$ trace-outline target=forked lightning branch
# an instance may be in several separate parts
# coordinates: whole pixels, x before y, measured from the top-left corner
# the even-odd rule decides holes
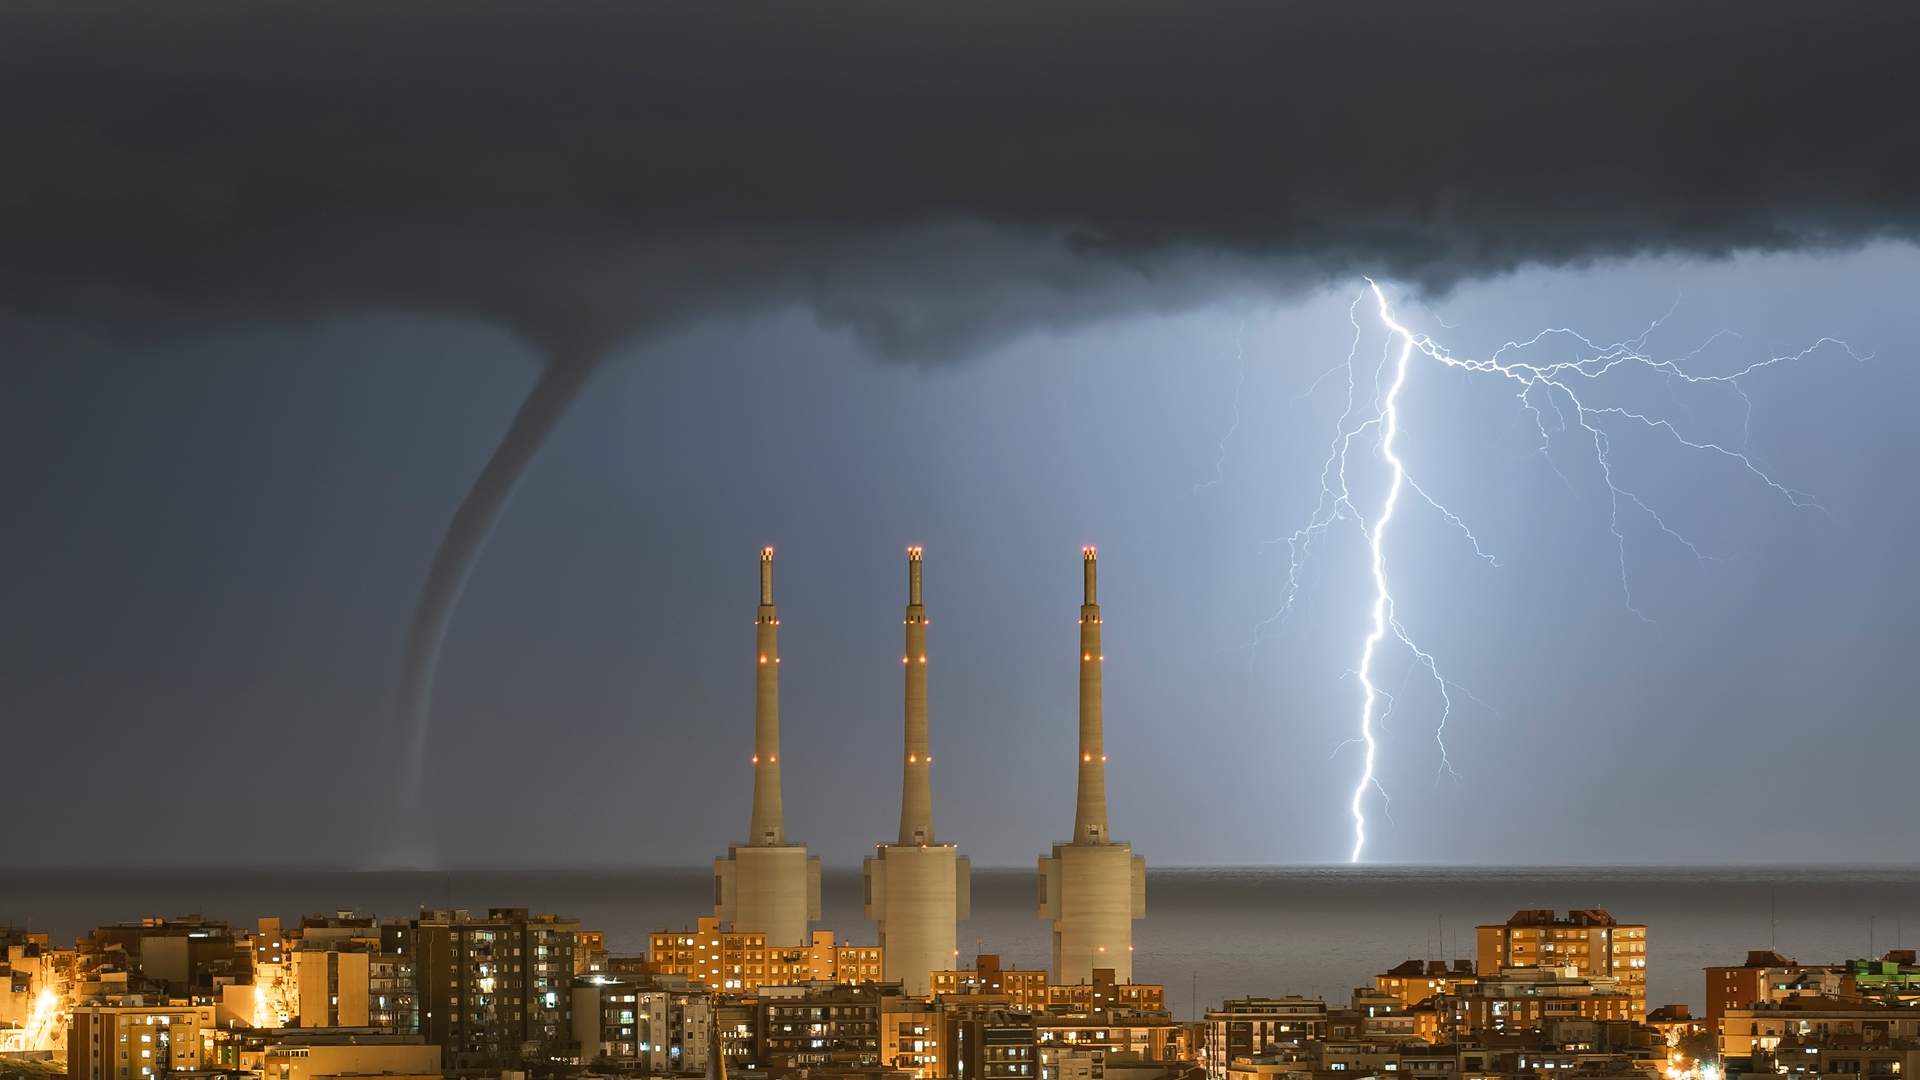
[[[1361,749],[1361,767],[1348,803],[1354,832],[1349,861],[1359,863],[1366,851],[1371,797],[1388,798],[1377,776],[1385,718],[1394,709],[1395,697],[1375,682],[1383,651],[1400,648],[1433,685],[1440,709],[1434,735],[1440,771],[1454,775],[1445,737],[1456,694],[1464,693],[1403,621],[1395,601],[1392,576],[1394,527],[1399,518],[1423,505],[1459,533],[1475,557],[1500,565],[1466,521],[1428,493],[1401,442],[1401,414],[1414,364],[1427,363],[1502,382],[1537,431],[1539,451],[1551,466],[1554,434],[1573,439],[1594,464],[1618,561],[1622,602],[1640,618],[1627,568],[1625,520],[1636,514],[1693,556],[1706,558],[1701,549],[1615,473],[1612,440],[1620,428],[1654,435],[1682,453],[1714,457],[1795,507],[1818,508],[1814,497],[1779,481],[1740,447],[1692,435],[1671,419],[1652,411],[1591,401],[1595,387],[1629,371],[1649,372],[1688,384],[1724,387],[1752,411],[1741,379],[1828,348],[1865,360],[1841,339],[1824,337],[1796,353],[1763,357],[1724,374],[1697,374],[1690,367],[1707,345],[1674,359],[1658,358],[1647,350],[1656,322],[1635,339],[1603,345],[1567,328],[1553,328],[1505,344],[1483,358],[1457,356],[1439,341],[1402,323],[1384,289],[1370,278],[1348,310],[1355,333],[1346,359],[1321,378],[1345,374],[1345,404],[1321,468],[1317,503],[1307,522],[1286,538],[1290,555],[1285,595],[1276,620],[1290,613],[1301,590],[1301,573],[1316,544],[1341,522],[1351,522],[1366,546],[1370,593],[1366,600],[1366,629],[1353,670],[1362,691],[1351,744]],[[1374,454],[1385,481],[1378,501],[1362,506],[1348,483],[1357,448]],[[1360,362],[1364,306],[1386,336],[1380,360],[1369,365]],[[1548,348],[1562,348],[1571,358],[1543,361],[1531,359]]]

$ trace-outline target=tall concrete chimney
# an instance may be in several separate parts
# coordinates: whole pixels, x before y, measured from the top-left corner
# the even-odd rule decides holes
[[[930,777],[932,760],[929,737],[927,679],[927,617],[922,601],[922,548],[908,548],[908,604],[905,612],[903,783],[898,842],[876,846],[876,855],[864,860],[865,914],[878,924],[884,980],[901,982],[907,995],[922,996],[929,992],[931,972],[955,967],[957,922],[970,916],[970,862],[952,845],[935,842]]]
[[[1079,755],[1074,844],[1103,844],[1109,840],[1103,725],[1101,618],[1097,597],[1097,551],[1093,546],[1083,547],[1083,604],[1080,610],[1079,723]]]
[[[769,946],[796,946],[810,943],[808,923],[820,917],[820,860],[808,856],[804,845],[789,844],[785,837],[780,764],[778,616],[773,600],[773,547],[765,547],[759,555],[759,603],[755,623],[756,682],[752,812],[747,842],[729,847],[728,855],[715,859],[715,916],[736,931],[766,934]]]
[[[922,600],[922,548],[908,548],[908,603],[905,614],[904,691],[904,745],[902,801],[898,844],[903,845],[935,843],[930,776],[931,759],[928,727],[926,615]]]
[[[755,708],[754,792],[748,845],[775,846],[784,843],[784,818],[780,767],[778,617],[773,600],[773,547],[762,549],[760,561],[760,597],[756,620],[757,670]]]
[[[1039,859],[1039,915],[1052,920],[1052,969],[1054,981],[1063,984],[1088,983],[1095,969],[1112,968],[1117,982],[1132,982],[1132,921],[1145,916],[1145,863],[1126,843],[1113,841],[1109,833],[1104,744],[1102,616],[1097,597],[1097,551],[1091,546],[1083,548],[1083,599],[1079,620],[1079,736],[1075,825],[1072,839]]]

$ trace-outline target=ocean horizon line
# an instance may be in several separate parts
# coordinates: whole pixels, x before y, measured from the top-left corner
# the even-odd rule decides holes
[[[1434,863],[1371,861],[1357,864],[1343,861],[1271,863],[1158,863],[1148,866],[1150,875],[1211,872],[1277,873],[1311,871],[1362,875],[1372,872],[1490,873],[1504,875],[1574,872],[1593,875],[1623,872],[1679,872],[1716,873],[1782,871],[1815,872],[1874,871],[1920,871],[1920,862],[1887,860],[1834,862],[1673,861],[1669,862]],[[365,874],[528,874],[689,873],[709,869],[705,863],[458,863],[439,866],[325,863],[178,864],[123,861],[105,864],[16,864],[10,869],[19,874],[108,874],[125,873],[185,875],[200,873],[238,873],[260,876],[288,873]],[[972,870],[991,874],[1033,872],[1033,864],[975,864]],[[860,863],[823,862],[824,873],[860,873]]]

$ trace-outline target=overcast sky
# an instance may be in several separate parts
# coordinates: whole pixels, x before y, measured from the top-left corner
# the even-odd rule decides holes
[[[1558,436],[1547,452],[1509,385],[1416,362],[1402,397],[1404,459],[1500,563],[1489,566],[1435,510],[1408,502],[1387,544],[1400,616],[1459,688],[1442,774],[1434,690],[1390,647],[1378,670],[1399,696],[1382,743],[1372,858],[1450,863],[1913,860],[1903,796],[1884,763],[1913,760],[1913,454],[1916,120],[1886,103],[1912,99],[1911,14],[1862,6],[1809,23],[1790,6],[1591,8],[1569,22],[1514,4],[1443,16],[1431,5],[981,7],[968,16],[841,4],[749,17],[706,6],[514,8],[291,6],[283,22],[217,2],[132,15],[64,5],[7,12],[0,81],[22,136],[0,193],[1,483],[0,713],[8,734],[11,861],[369,863],[400,850],[444,864],[696,864],[744,837],[748,809],[755,551],[778,547],[788,834],[849,865],[897,821],[903,547],[926,546],[938,828],[982,864],[1025,864],[1071,826],[1078,548],[1101,546],[1114,830],[1157,865],[1344,860],[1368,589],[1365,541],[1351,520],[1326,532],[1286,618],[1287,535],[1308,519],[1344,395],[1350,305],[1374,274],[1407,321],[1468,356],[1553,326],[1644,346],[1710,376],[1842,338],[1731,386],[1627,375],[1592,392],[1729,448],[1820,506],[1798,508],[1738,462],[1614,417],[1614,476],[1706,557],[1624,504],[1616,542],[1592,444]],[[409,643],[430,659],[438,549],[446,638],[421,729],[402,702]],[[186,853],[152,849],[142,824],[162,811],[205,821],[207,842]],[[1384,473],[1364,440],[1351,478],[1359,507],[1377,507]],[[1384,340],[1361,308],[1362,378]],[[418,795],[406,796],[413,731],[424,731]],[[1575,342],[1550,338],[1538,360],[1577,360]]]

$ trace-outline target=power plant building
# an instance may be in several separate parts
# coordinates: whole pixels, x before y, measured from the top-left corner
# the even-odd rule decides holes
[[[1113,969],[1115,982],[1132,983],[1132,920],[1145,917],[1145,863],[1126,843],[1114,841],[1109,835],[1103,723],[1101,614],[1097,599],[1097,551],[1091,546],[1083,549],[1083,604],[1080,610],[1079,755],[1074,837],[1039,859],[1040,917],[1052,919],[1052,971],[1057,984],[1092,983],[1094,969]]]
[[[820,916],[820,862],[807,854],[805,845],[788,843],[785,837],[780,768],[778,616],[773,600],[773,548],[763,548],[760,560],[760,600],[756,617],[756,690],[753,806],[747,843],[730,847],[728,854],[715,860],[715,917],[737,931],[764,934],[769,946],[809,946],[809,924]]]
[[[736,989],[798,971],[785,955],[817,944],[808,929],[820,916],[821,862],[785,836],[780,767],[778,616],[773,597],[773,548],[760,552],[760,599],[756,619],[756,682],[753,804],[748,838],[715,860],[714,926],[699,933],[710,954],[688,964],[702,969],[701,980]],[[863,862],[865,915],[878,925],[880,977],[916,997],[955,980],[957,923],[970,917],[970,861],[936,836],[932,802],[927,665],[927,616],[923,598],[923,552],[916,546],[908,550],[908,602],[904,618],[902,792],[898,834]],[[1052,921],[1052,986],[1130,985],[1133,981],[1132,923],[1146,914],[1146,861],[1109,834],[1102,686],[1102,619],[1097,597],[1097,552],[1083,548],[1083,599],[1079,622],[1079,753],[1074,834],[1039,860],[1039,915]],[[716,931],[723,927],[728,936],[749,935],[756,956],[727,962]]]
[[[930,777],[933,758],[930,750],[927,683],[927,617],[922,595],[922,548],[908,548],[908,603],[905,614],[903,776],[901,810],[897,843],[877,845],[876,854],[864,861],[865,915],[877,923],[885,981],[899,981],[909,996],[927,995],[933,972],[951,970],[956,953],[956,923],[970,916],[970,862],[951,844],[940,844],[935,837]]]

